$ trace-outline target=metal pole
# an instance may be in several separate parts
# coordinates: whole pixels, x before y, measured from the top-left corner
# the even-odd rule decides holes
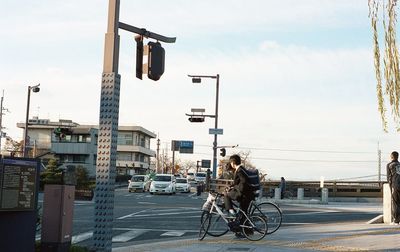
[[[30,100],[30,96],[31,88],[29,85],[28,87],[27,103],[26,110],[26,118],[25,122],[24,137],[23,157],[28,157],[27,147],[28,133],[28,124],[29,116]]]
[[[105,36],[104,62],[101,88],[100,109],[98,139],[96,170],[96,184],[95,193],[94,216],[93,246],[95,251],[112,251],[112,245],[114,206],[114,191],[116,172],[117,139],[118,133],[119,104],[120,92],[120,76],[118,72],[119,42],[118,27],[120,0],[109,0],[108,25],[107,32]]]
[[[212,178],[214,179],[216,178],[217,168],[217,134],[214,134],[213,153],[213,171]],[[219,74],[217,74],[216,77],[216,98],[215,117],[215,129],[219,128],[218,127],[218,111],[219,93]]]
[[[4,91],[3,89],[2,94],[0,105],[0,155],[2,154],[1,147],[1,141],[3,133],[2,130],[3,129],[2,124],[3,107]]]

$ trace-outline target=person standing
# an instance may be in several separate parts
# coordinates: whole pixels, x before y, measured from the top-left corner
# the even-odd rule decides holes
[[[392,204],[392,224],[398,225],[400,221],[400,163],[398,160],[399,154],[396,150],[391,153],[391,162],[387,164],[387,179],[390,186],[392,195],[391,194]]]
[[[286,189],[286,182],[284,177],[281,177],[281,179],[279,187],[281,190],[281,200],[282,198],[283,200],[284,196]]]

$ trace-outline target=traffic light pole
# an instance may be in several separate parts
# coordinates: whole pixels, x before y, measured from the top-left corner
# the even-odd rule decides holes
[[[207,78],[216,79],[216,100],[215,111],[215,115],[204,115],[186,114],[187,116],[200,117],[211,117],[215,118],[215,129],[219,128],[218,127],[218,113],[219,93],[219,74],[218,74],[214,76],[204,75],[187,75],[192,78],[192,82],[196,83],[200,83],[201,82],[201,78]],[[218,150],[217,138],[218,134],[214,134],[213,149],[213,171],[212,178],[215,179],[217,174],[217,148]]]
[[[219,135],[215,134],[214,134],[213,153],[213,171],[212,178],[215,179],[217,174],[217,136]],[[218,113],[219,95],[219,74],[217,74],[216,77],[216,97],[215,116],[215,129],[218,129]]]
[[[108,19],[107,32],[105,36],[104,61],[102,77],[100,105],[98,140],[96,168],[96,179],[94,211],[93,249],[96,251],[111,251],[112,247],[114,196],[114,191],[116,172],[117,142],[118,132],[119,107],[120,91],[120,81],[121,77],[118,73],[119,51],[119,42],[120,38],[118,32],[119,28],[127,30],[132,28],[134,33],[166,42],[174,42],[176,38],[169,38],[141,29],[121,23],[119,21],[120,0],[109,0]]]

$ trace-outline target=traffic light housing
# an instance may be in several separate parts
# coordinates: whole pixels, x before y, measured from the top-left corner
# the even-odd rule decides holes
[[[225,148],[221,148],[220,151],[220,156],[225,157],[226,155],[226,149]]]
[[[149,54],[148,55],[148,78],[153,80],[155,81],[159,80],[163,73],[164,73],[165,59],[165,51],[164,49],[159,42],[149,42],[148,45]]]
[[[188,118],[189,121],[193,123],[194,122],[204,122],[205,118],[202,116],[192,116]]]

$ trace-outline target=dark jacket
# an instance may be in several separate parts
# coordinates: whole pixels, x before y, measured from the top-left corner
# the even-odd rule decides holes
[[[233,183],[233,190],[235,190],[237,195],[239,199],[249,198],[253,197],[254,193],[250,187],[248,180],[248,178],[244,170],[245,169],[241,164],[234,174]]]
[[[387,178],[389,183],[392,188],[400,188],[400,174],[397,172],[400,172],[400,162],[396,160],[391,162],[387,165]]]

